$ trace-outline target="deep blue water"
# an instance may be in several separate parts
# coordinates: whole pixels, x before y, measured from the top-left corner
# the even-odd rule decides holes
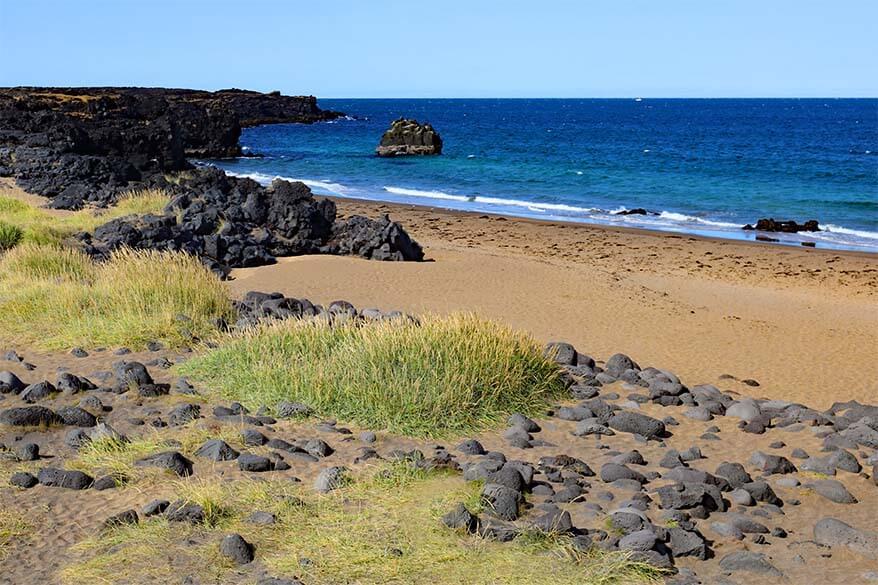
[[[878,99],[577,99],[513,100],[383,99],[379,100],[320,100],[320,105],[356,117],[312,125],[277,125],[245,129],[241,144],[264,157],[211,162],[229,171],[267,181],[276,176],[305,180],[316,193],[430,205],[483,212],[651,228],[751,239],[755,236],[738,228],[761,217],[819,221],[823,231],[813,235],[779,236],[788,241],[813,240],[821,246],[878,250]],[[438,157],[384,159],[374,156],[374,148],[391,121],[401,115],[432,123],[444,139],[444,152]],[[639,207],[661,213],[657,216],[618,216],[611,212]]]

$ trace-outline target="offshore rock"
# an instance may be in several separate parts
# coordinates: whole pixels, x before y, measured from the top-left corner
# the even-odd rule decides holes
[[[384,157],[390,157],[412,155],[436,155],[441,154],[443,144],[440,136],[429,123],[421,124],[413,119],[399,118],[392,123],[390,128],[384,133],[376,150],[376,155]]]

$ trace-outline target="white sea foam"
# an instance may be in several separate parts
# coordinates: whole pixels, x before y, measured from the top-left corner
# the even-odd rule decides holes
[[[389,186],[385,186],[384,190],[389,193],[405,196],[457,201],[464,202],[469,201],[472,199],[464,196],[453,195],[439,191],[431,191],[411,189]]]
[[[429,191],[390,186],[385,186],[384,190],[390,193],[404,196],[456,201],[508,207],[520,207],[543,213],[549,211],[586,214],[601,211],[594,208],[587,208],[562,204],[554,204],[493,197],[475,196],[454,195],[439,191]]]
[[[735,223],[725,222],[709,220],[702,218],[674,212],[662,211],[658,217],[674,221],[688,223],[697,223],[716,227],[735,228],[740,228],[742,225]]]
[[[821,224],[819,226],[820,230],[825,232],[841,234],[859,237],[859,238],[878,239],[878,232],[873,232],[869,231],[852,229],[834,225],[832,224]]]
[[[231,171],[225,171],[230,175],[243,178],[250,178],[264,185],[268,185],[276,179],[280,179],[288,181],[296,181],[304,183],[314,190],[342,196],[348,193],[348,187],[339,183],[309,179],[304,179],[278,175],[272,175],[258,172],[248,173],[238,173]]]

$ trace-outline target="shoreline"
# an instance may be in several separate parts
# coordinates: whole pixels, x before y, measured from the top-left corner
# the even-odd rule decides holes
[[[618,351],[642,358],[648,364],[671,369],[694,383],[713,383],[724,390],[827,407],[836,401],[853,400],[874,403],[878,397],[878,364],[871,349],[878,346],[878,257],[868,253],[762,246],[755,243],[609,227],[559,223],[333,197],[340,216],[388,214],[424,246],[428,263],[369,262],[356,257],[304,256],[281,258],[276,265],[233,270],[232,293],[239,296],[250,290],[272,291],[325,304],[343,298],[356,306],[403,310],[415,314],[472,311],[528,332],[541,342],[566,340],[600,360]],[[761,386],[753,388],[722,376],[757,380]]]
[[[546,226],[561,226],[636,235],[642,235],[670,239],[688,238],[719,243],[730,243],[765,248],[773,248],[788,251],[803,251],[807,253],[823,253],[840,254],[878,260],[878,248],[874,251],[850,249],[849,248],[813,247],[781,242],[770,242],[747,239],[727,238],[693,232],[664,230],[645,227],[621,226],[556,219],[542,219],[516,215],[477,211],[469,211],[424,204],[405,203],[375,199],[370,199],[320,194],[314,194],[318,197],[323,197],[334,201],[341,206],[371,205],[391,207],[395,209],[408,209],[428,211],[433,213],[474,217],[485,216],[492,219],[502,218],[503,220],[523,222]],[[757,232],[767,234],[773,232]]]
[[[614,210],[591,208],[574,208],[584,213],[598,215],[585,215],[580,218],[551,214],[552,210],[569,204],[554,204],[488,197],[481,201],[479,196],[465,200],[472,204],[497,207],[497,211],[482,209],[464,209],[453,205],[464,203],[464,197],[440,192],[391,188],[359,197],[342,194],[341,189],[348,190],[344,185],[312,179],[251,172],[238,172],[226,166],[215,164],[221,160],[193,160],[194,165],[220,168],[229,176],[252,179],[267,187],[275,179],[306,183],[316,196],[331,199],[385,203],[391,205],[411,206],[462,213],[496,216],[542,222],[647,231],[651,233],[672,234],[738,242],[769,244],[794,248],[817,248],[827,250],[878,254],[878,238],[872,245],[865,233],[872,233],[867,230],[821,223],[819,231],[779,232],[744,230],[744,224],[754,225],[757,219],[740,224],[706,221],[679,211],[651,211],[647,214],[620,214],[616,211],[629,209],[623,205]],[[857,243],[836,242],[825,239],[825,233],[859,238]],[[549,214],[543,218],[535,214],[517,213],[516,208],[541,208]],[[643,225],[637,225],[638,217],[669,222],[679,222],[679,226],[671,223],[665,227],[648,225],[649,220],[643,219]],[[759,235],[776,241],[761,241],[754,239]],[[630,225],[615,225],[616,217],[620,223],[629,221]],[[704,228],[697,225],[699,221],[705,222]],[[435,202],[447,201],[446,205]],[[241,156],[230,160],[241,160]]]

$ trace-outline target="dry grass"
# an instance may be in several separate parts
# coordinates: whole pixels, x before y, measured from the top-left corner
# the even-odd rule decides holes
[[[427,316],[419,323],[400,319],[371,324],[344,323],[331,325],[321,320],[291,320],[264,326],[232,337],[218,348],[198,356],[179,367],[180,372],[219,390],[224,397],[250,404],[275,404],[285,399],[305,402],[319,413],[355,423],[363,427],[416,436],[450,436],[497,425],[511,412],[537,413],[565,390],[557,366],[544,356],[539,345],[528,335],[468,313],[448,316]]]
[[[43,349],[67,349],[74,346],[88,347],[118,345],[138,348],[155,339],[171,346],[191,344],[196,339],[215,334],[214,318],[231,316],[232,309],[226,286],[194,257],[180,253],[122,250],[116,251],[106,263],[96,263],[80,252],[53,246],[23,244],[0,256],[0,341],[28,344]]]
[[[21,539],[26,538],[33,528],[33,527],[25,518],[21,511],[15,509],[2,507],[0,510],[0,561],[4,558],[11,544]]]
[[[151,479],[163,481],[167,479],[167,472],[149,467],[138,467],[134,465],[135,461],[146,456],[173,449],[194,460],[196,450],[209,439],[222,439],[239,451],[244,448],[240,433],[243,427],[224,426],[186,426],[164,429],[160,432],[154,429],[146,432],[141,436],[123,440],[112,437],[102,437],[84,444],[78,449],[76,457],[67,462],[66,467],[86,472],[94,477],[110,475],[130,485],[140,485]]]
[[[215,510],[209,526],[172,525],[161,519],[152,519],[137,526],[110,530],[77,546],[85,561],[66,568],[61,574],[65,583],[95,582],[100,583],[169,582],[191,572],[206,582],[222,582],[234,569],[217,555],[219,540],[228,532],[238,532],[255,545],[257,558],[272,574],[298,578],[308,585],[332,584],[349,585],[430,583],[434,585],[471,584],[527,584],[545,581],[548,575],[554,585],[602,585],[657,582],[660,573],[644,564],[632,561],[626,553],[581,552],[574,549],[565,535],[526,533],[511,543],[500,543],[450,530],[442,525],[439,518],[456,503],[475,500],[479,486],[465,483],[459,475],[419,470],[399,463],[364,469],[354,483],[325,495],[316,494],[309,487],[281,481],[212,482],[191,478],[176,483],[177,495]],[[244,519],[256,509],[276,514],[277,524],[266,526],[250,524]]]
[[[170,200],[169,193],[159,189],[147,189],[132,191],[122,195],[115,206],[105,209],[85,209],[75,212],[60,212],[37,207],[17,197],[14,191],[0,187],[0,251],[3,251],[2,234],[4,225],[21,233],[16,243],[51,244],[58,245],[66,238],[79,231],[92,231],[97,227],[113,219],[125,216],[161,213]]]

